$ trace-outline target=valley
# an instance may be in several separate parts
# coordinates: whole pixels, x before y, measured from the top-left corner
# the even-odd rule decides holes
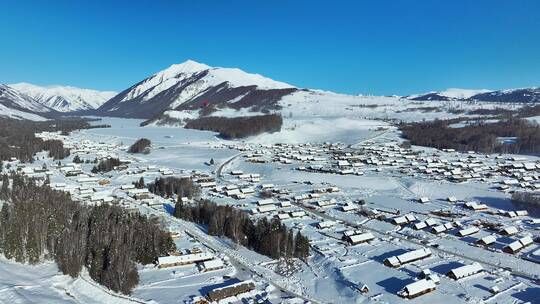
[[[203,262],[170,267],[138,266],[140,282],[129,297],[107,291],[83,275],[76,280],[55,272],[53,266],[16,266],[5,260],[7,272],[23,267],[45,277],[54,277],[59,283],[47,285],[36,295],[34,289],[16,285],[3,285],[0,296],[2,300],[48,296],[64,303],[98,303],[197,302],[219,287],[252,284],[250,290],[222,301],[267,301],[279,303],[333,303],[338,299],[345,302],[427,303],[442,302],[467,303],[478,301],[502,303],[509,302],[533,302],[537,300],[535,290],[540,268],[536,262],[539,245],[534,241],[515,253],[508,253],[505,248],[520,240],[535,237],[536,227],[535,210],[512,215],[518,208],[512,202],[511,193],[517,191],[537,191],[540,161],[536,156],[495,155],[418,147],[402,148],[399,130],[386,122],[366,119],[349,125],[355,128],[329,128],[311,134],[301,127],[241,140],[222,140],[214,132],[157,126],[140,127],[141,119],[104,118],[93,123],[112,127],[74,131],[69,135],[47,132],[37,134],[39,138],[60,140],[72,153],[61,165],[39,152],[33,165],[10,160],[4,164],[30,177],[41,178],[44,174],[35,169],[47,165],[51,187],[70,194],[82,204],[114,204],[160,220],[173,237],[178,251],[187,256],[195,250],[210,254],[219,266],[217,270],[203,271]],[[205,227],[173,217],[177,197],[163,198],[152,193],[138,198],[130,185],[142,178],[147,184],[156,178],[169,176],[189,178],[201,187],[201,197],[244,211],[253,219],[277,219],[286,226],[307,236],[311,245],[308,260],[275,260],[238,245],[225,238],[209,235]],[[427,282],[435,282],[435,290],[410,301],[397,293],[426,273]],[[92,163],[75,164],[68,160],[77,155],[83,160],[118,158],[126,164],[109,172],[91,174]],[[386,266],[386,260],[396,255],[423,248],[429,251],[429,256],[395,268]],[[481,264],[481,272],[456,280],[447,276],[450,270],[475,263]],[[127,148],[139,138],[147,138],[152,142],[149,154],[129,154]],[[319,117],[315,125],[330,124],[341,118]],[[324,142],[339,133],[345,142]],[[518,232],[506,236],[503,230],[511,227]],[[479,245],[479,240],[495,239],[488,245]],[[355,242],[356,234],[367,241]],[[89,293],[100,294],[94,299],[88,298]],[[197,204],[194,200],[185,200],[186,204]],[[298,142],[309,135],[310,141]],[[300,123],[289,118],[289,124]]]

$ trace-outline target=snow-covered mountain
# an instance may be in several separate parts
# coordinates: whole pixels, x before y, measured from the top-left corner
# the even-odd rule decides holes
[[[207,65],[190,60],[180,64],[176,64],[145,79],[112,98],[99,108],[97,112],[102,115],[141,118],[149,118],[157,116],[167,110],[203,110],[207,112],[222,108],[228,108],[241,109],[250,108],[255,111],[270,110],[276,107],[277,102],[281,97],[297,90],[297,88],[285,83],[272,80],[257,74],[251,74],[235,68],[211,67]]]
[[[38,114],[40,113],[52,113],[51,109],[41,104],[31,97],[16,90],[6,85],[0,84],[0,116],[2,116],[20,119],[39,120],[44,120],[46,119]]]
[[[421,101],[430,100],[464,100],[476,95],[491,92],[491,90],[483,89],[476,90],[474,89],[467,89],[452,88],[442,91],[432,91],[427,93],[412,95],[407,97],[408,99],[415,100],[423,100]]]
[[[504,90],[486,90],[450,89],[443,91],[435,91],[422,94],[407,96],[408,99],[420,101],[428,101],[432,100],[447,101],[476,101],[493,102],[516,103],[533,103],[540,102],[540,88],[531,88],[514,89]]]
[[[486,92],[472,96],[467,99],[472,100],[494,102],[524,103],[536,103],[540,102],[540,88],[536,87],[531,88],[527,88],[504,90]]]
[[[89,110],[96,109],[118,93],[111,91],[99,91],[68,86],[39,86],[27,83],[17,83],[15,84],[10,84],[9,86],[23,93],[32,97],[41,104],[60,112],[69,112],[81,110]]]

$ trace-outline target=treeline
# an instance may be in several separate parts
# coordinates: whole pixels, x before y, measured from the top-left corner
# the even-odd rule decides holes
[[[540,115],[540,105],[530,106],[531,105],[526,105],[522,107],[515,110],[511,110],[509,109],[497,107],[496,108],[484,109],[482,108],[473,110],[466,112],[470,115],[492,115],[497,117],[506,119],[515,118],[522,118]]]
[[[35,153],[45,150],[49,151],[50,158],[61,159],[69,155],[69,150],[65,149],[60,141],[45,141],[39,138],[35,137],[35,133],[46,131],[61,131],[64,135],[74,130],[101,127],[106,127],[106,125],[94,126],[90,125],[89,120],[79,119],[61,119],[39,122],[6,118],[0,118],[0,160],[9,160],[12,156],[24,162],[33,161]]]
[[[63,142],[59,140],[47,140],[43,142],[43,149],[49,151],[48,155],[55,160],[67,158],[70,154],[70,150],[66,148],[64,148],[63,143]]]
[[[461,127],[449,127],[450,121],[437,120],[430,122],[406,123],[398,125],[405,138],[415,145],[432,147],[440,149],[445,148],[450,148],[462,151],[467,151],[471,150],[484,153],[536,153],[540,152],[540,126],[523,119],[512,119],[514,118],[491,123],[479,122]],[[515,141],[507,142],[503,142],[498,139],[501,137],[516,137]]]
[[[191,198],[198,197],[200,193],[200,189],[192,180],[188,178],[167,177],[163,178],[162,177],[154,179],[154,182],[149,183],[147,187],[150,192],[163,197],[172,197],[173,194],[179,197],[186,197]],[[134,186],[138,187],[141,186],[141,182],[144,187],[144,180],[139,180],[139,183]]]
[[[10,259],[14,259],[18,262],[35,264],[47,259],[55,260],[60,270],[65,274],[75,277],[79,275],[83,267],[87,268],[92,279],[114,291],[129,294],[138,283],[139,279],[135,263],[147,264],[154,262],[158,256],[166,255],[176,248],[169,234],[161,229],[157,220],[145,217],[136,212],[128,212],[124,209],[116,206],[104,205],[94,207],[86,206],[71,200],[69,195],[52,189],[45,185],[38,185],[32,180],[16,175],[9,176],[3,175],[0,191],[0,198],[5,201],[0,212],[0,252]]]
[[[249,218],[244,212],[229,206],[220,206],[208,200],[202,200],[194,204],[183,204],[179,199],[175,206],[174,216],[189,221],[207,226],[209,235],[228,237],[236,243],[244,246],[259,253],[275,259],[296,257],[301,259],[306,260],[309,255],[309,240],[299,232],[295,234],[278,220],[276,218],[269,221],[265,218],[255,221]]]
[[[185,128],[219,132],[220,137],[228,139],[242,138],[268,132],[280,132],[283,121],[281,115],[273,114],[268,115],[252,116],[231,118],[221,117],[201,117],[197,119],[188,120],[186,123]]]
[[[138,140],[133,144],[129,147],[128,152],[131,153],[142,153],[146,154],[150,153],[150,149],[149,148],[151,144],[151,142],[150,140],[145,138],[142,138]]]
[[[92,168],[91,172],[94,173],[103,173],[112,171],[116,167],[121,165],[123,163],[117,158],[107,158],[109,159],[102,160],[95,166]]]

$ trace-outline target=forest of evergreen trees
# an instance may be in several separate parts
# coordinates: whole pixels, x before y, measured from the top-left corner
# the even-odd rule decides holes
[[[54,140],[45,141],[39,138],[35,137],[34,133],[45,131],[60,131],[65,134],[77,129],[83,129],[101,127],[108,127],[105,125],[94,126],[90,125],[89,120],[81,119],[59,119],[39,122],[6,118],[0,118],[0,160],[9,160],[12,156],[24,162],[32,161],[37,152],[45,150],[49,151],[49,156],[55,159],[62,159],[69,155],[69,150],[64,148],[62,142]]]
[[[222,138],[229,139],[242,138],[267,132],[280,132],[283,121],[281,115],[275,114],[270,114],[268,115],[252,116],[231,118],[223,117],[201,117],[197,119],[189,120],[186,123],[185,128],[211,131],[218,132]]]
[[[94,173],[103,173],[112,171],[116,167],[121,165],[123,163],[117,158],[107,158],[109,159],[102,160],[96,165],[92,168],[91,172]]]
[[[255,221],[251,219],[242,211],[229,206],[222,206],[208,200],[201,200],[194,204],[185,204],[178,200],[175,206],[174,216],[189,221],[204,225],[208,228],[208,234],[216,236],[224,236],[229,238],[236,243],[244,246],[259,253],[275,259],[296,257],[301,259],[306,260],[309,255],[309,240],[299,232],[295,234],[278,220],[274,219],[269,221],[265,218]]]
[[[91,207],[72,201],[69,195],[52,189],[46,185],[38,185],[32,180],[13,174],[11,176],[3,175],[0,191],[0,199],[5,201],[0,212],[0,252],[8,258],[23,263],[37,263],[47,259],[55,260],[62,272],[74,277],[78,276],[83,267],[87,268],[92,279],[112,290],[128,294],[138,283],[137,263],[148,264],[153,262],[158,258],[176,249],[170,234],[162,230],[158,221],[116,206],[106,205]]]
[[[142,138],[138,140],[128,148],[128,152],[131,153],[142,153],[146,154],[150,153],[150,149],[149,148],[151,144],[151,142],[150,140],[145,138]]]
[[[399,126],[404,138],[408,139],[413,145],[427,146],[440,149],[445,148],[451,148],[460,151],[467,151],[471,150],[484,153],[540,153],[540,126],[523,119],[518,119],[512,118],[490,123],[480,121],[476,123],[460,127],[450,127],[451,121],[436,120],[431,122],[406,123]],[[498,140],[499,137],[517,137],[516,141],[509,143],[503,143]]]
[[[200,188],[192,182],[192,180],[188,178],[169,177],[161,178],[156,178],[154,182],[149,183],[147,186],[150,192],[163,197],[172,197],[174,194],[181,197],[195,198],[199,196],[200,192]],[[136,187],[140,186],[141,180],[138,185],[136,183]],[[142,184],[144,185],[144,180],[142,180]]]

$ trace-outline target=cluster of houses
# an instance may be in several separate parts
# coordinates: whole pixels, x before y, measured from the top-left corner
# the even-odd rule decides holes
[[[380,171],[384,168],[395,169],[403,173],[411,175],[423,175],[432,179],[444,179],[454,182],[463,182],[472,180],[487,181],[493,181],[499,183],[499,190],[509,190],[510,188],[528,190],[540,190],[540,162],[531,162],[525,158],[494,156],[472,153],[458,153],[450,149],[433,152],[421,152],[408,149],[392,144],[373,145],[366,142],[360,149],[349,149],[345,148],[334,150],[333,158],[336,162],[332,167],[316,166],[305,166],[298,169],[309,171],[325,171],[331,173],[352,174],[363,166],[375,168],[376,171]]]
[[[437,285],[440,284],[440,280],[438,276],[434,274],[428,269],[421,272],[421,279],[418,280],[405,286],[399,291],[398,290],[398,295],[405,298],[412,299],[436,290]],[[478,263],[472,263],[474,264],[464,265],[451,270],[446,274],[450,279],[458,280],[469,277],[482,272],[484,268]]]

